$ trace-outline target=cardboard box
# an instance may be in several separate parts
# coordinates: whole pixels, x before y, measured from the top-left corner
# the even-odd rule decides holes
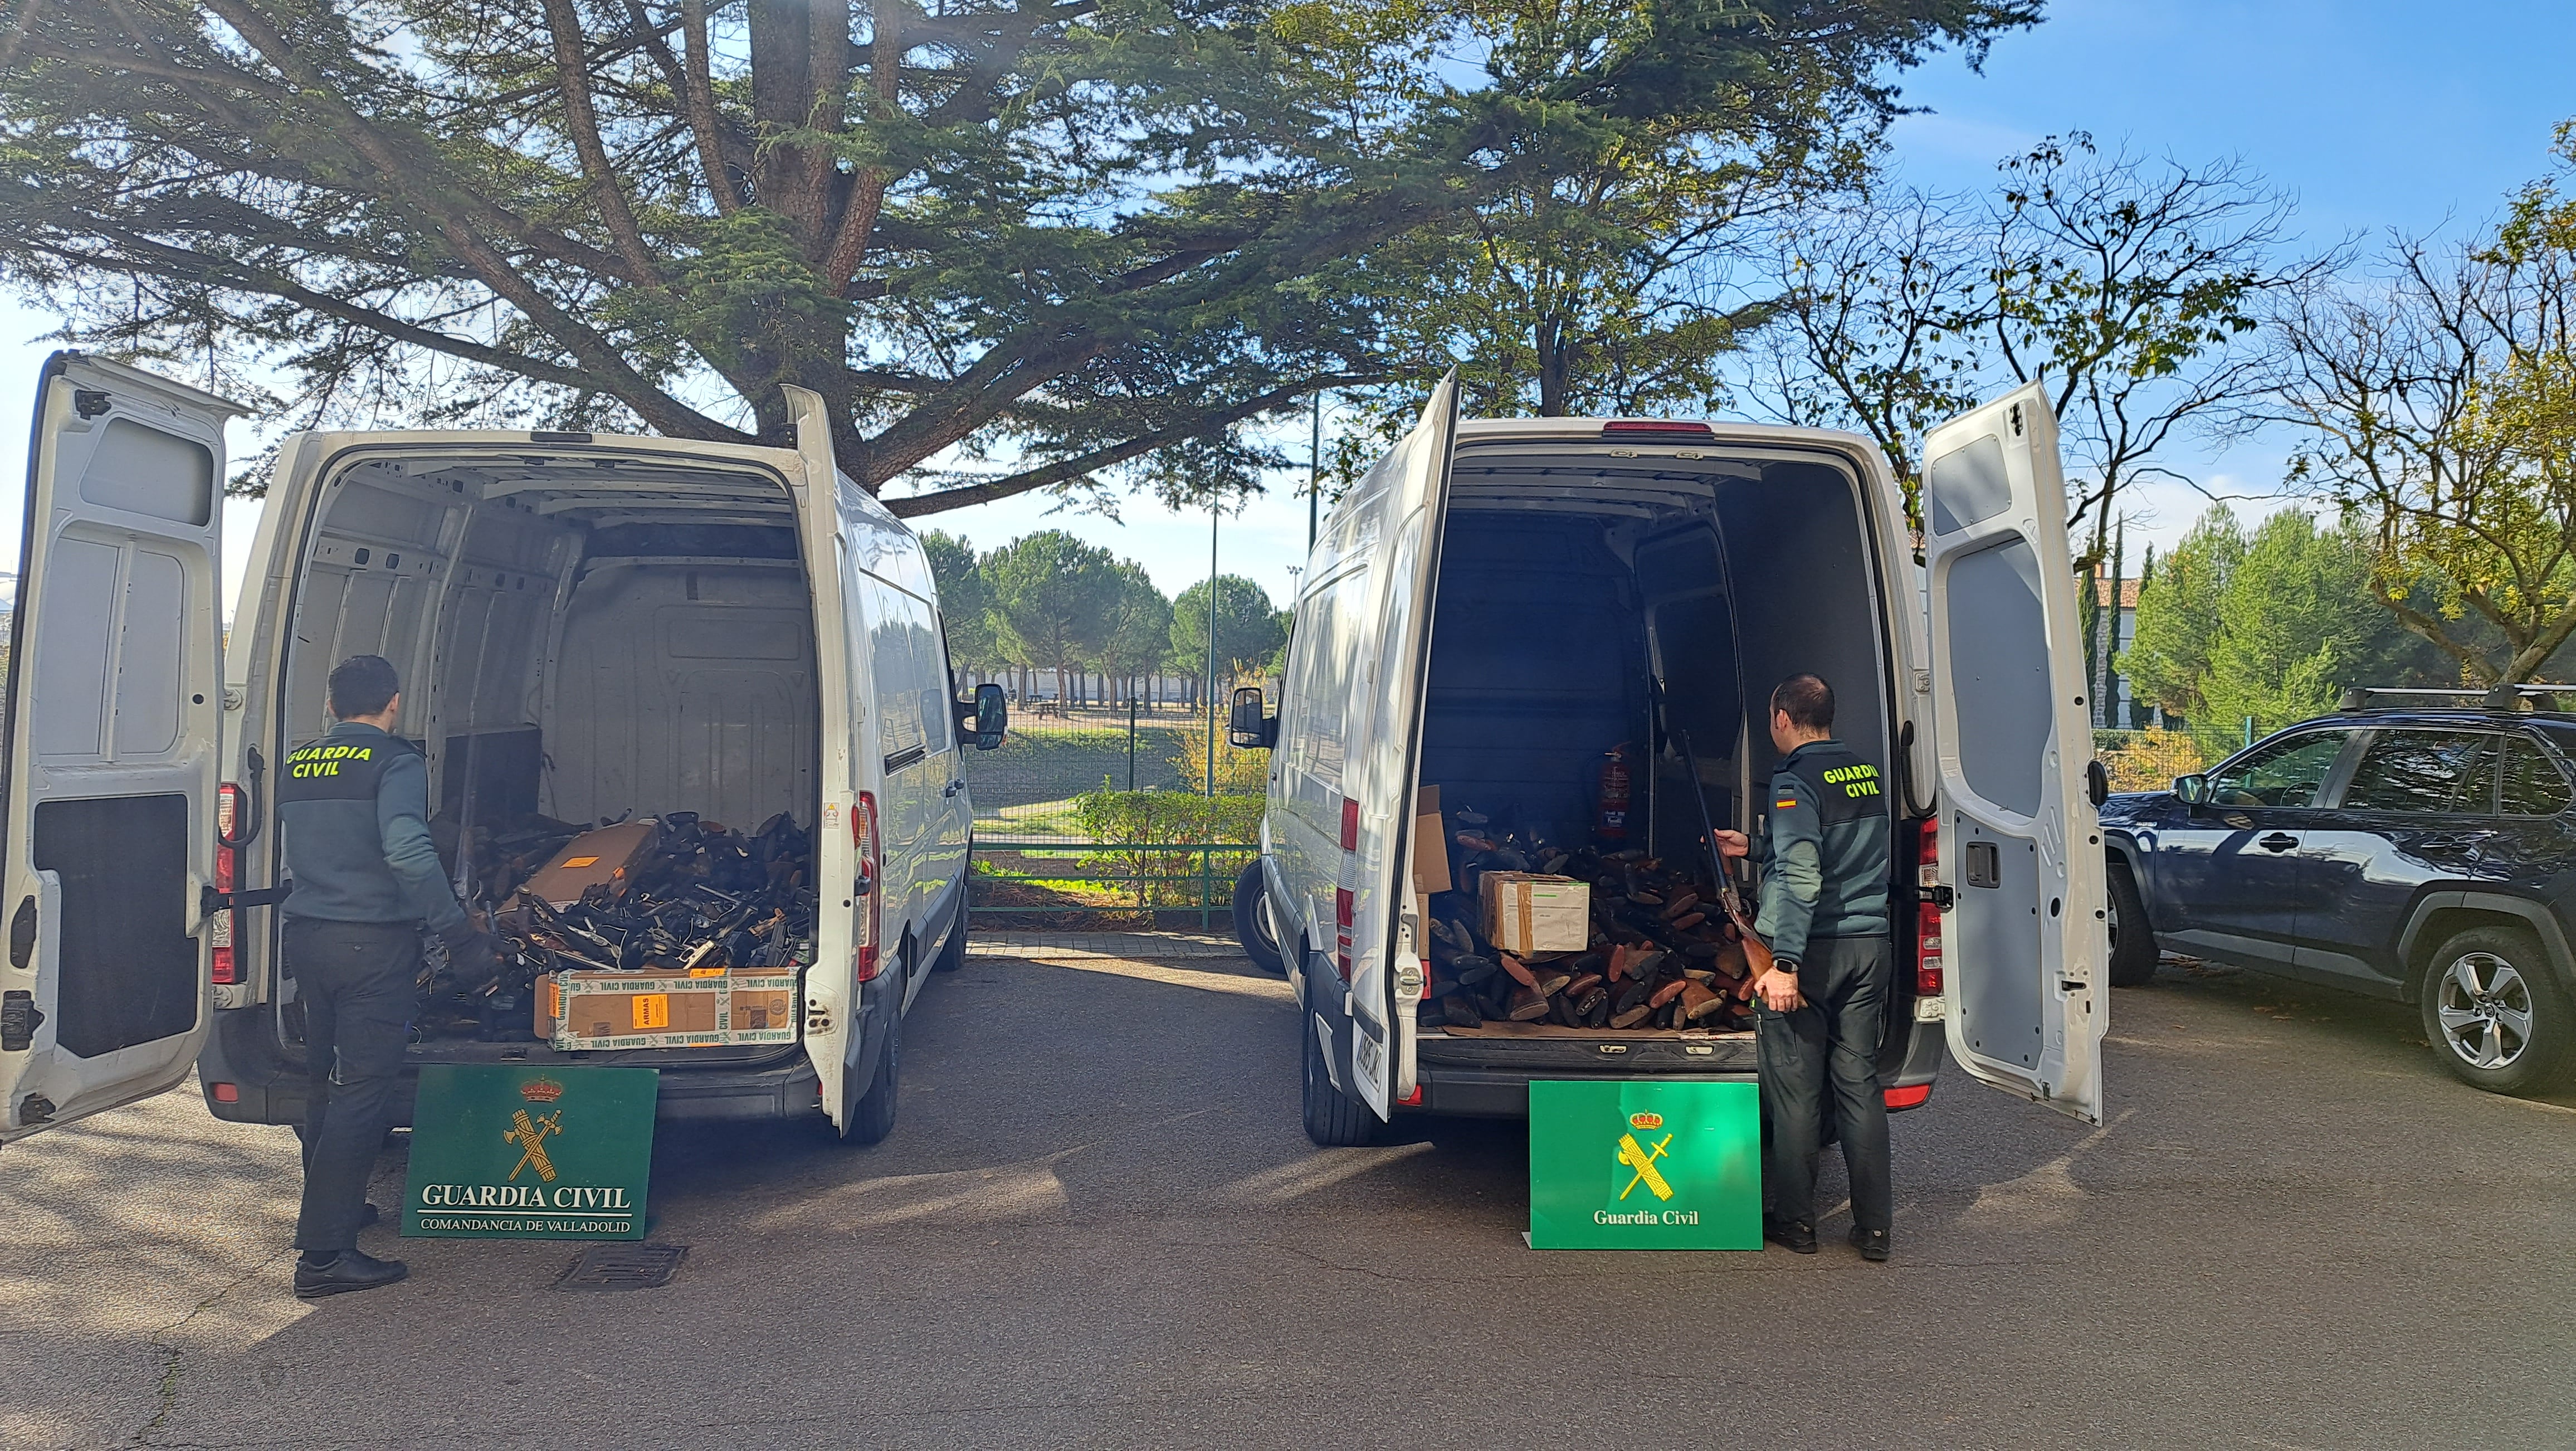
[[[540,981],[535,1012],[537,1035],[562,1051],[794,1043],[799,1037],[798,975],[790,971],[718,971],[670,975],[564,970]]]
[[[1450,868],[1448,836],[1441,808],[1440,787],[1433,785],[1418,788],[1414,807],[1412,872],[1415,890],[1425,896],[1451,890],[1453,886]]]
[[[585,832],[566,845],[554,861],[531,876],[521,888],[559,910],[575,903],[590,885],[612,882],[656,843],[659,829],[657,820],[647,817]]]
[[[1480,877],[1484,935],[1499,949],[1516,955],[1551,952],[1581,952],[1589,944],[1589,883],[1564,876],[1510,872],[1487,872]]]

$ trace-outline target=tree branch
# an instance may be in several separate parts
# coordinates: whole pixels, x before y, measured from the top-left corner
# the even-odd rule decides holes
[[[570,0],[544,0],[544,8],[569,132],[616,249],[633,276],[650,289],[661,290],[658,270],[602,141],[589,80],[581,24]]]
[[[639,374],[610,341],[557,306],[483,240],[434,176],[425,187],[414,182],[417,159],[403,155],[370,121],[349,105],[296,47],[263,16],[239,0],[203,0],[271,64],[294,80],[306,96],[337,117],[349,142],[366,158],[390,191],[425,211],[455,254],[476,272],[476,278],[550,334],[605,381],[606,388],[652,426],[674,437],[749,440],[749,436],[705,417]]]
[[[1386,380],[1381,374],[1312,379],[1274,389],[1256,397],[1123,442],[1001,478],[927,494],[882,500],[897,517],[914,517],[1007,498],[1064,483],[1170,445],[1200,437],[1280,407],[1325,388],[1362,385]]]

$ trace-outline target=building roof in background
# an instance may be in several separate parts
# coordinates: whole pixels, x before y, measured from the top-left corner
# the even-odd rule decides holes
[[[2120,580],[2119,607],[2123,610],[2134,610],[2138,604],[2142,580],[2133,577]],[[2093,581],[2096,607],[2110,603],[2110,581],[2107,574],[2097,570]]]

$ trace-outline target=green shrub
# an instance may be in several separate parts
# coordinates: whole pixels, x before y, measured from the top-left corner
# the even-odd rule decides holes
[[[1200,852],[1169,849],[1206,844],[1257,846],[1264,799],[1257,796],[1204,796],[1165,791],[1119,791],[1105,778],[1100,788],[1074,797],[1078,827],[1094,848],[1081,859],[1084,868],[1124,879],[1139,908],[1199,906],[1202,881],[1212,894],[1222,894],[1253,852],[1209,852],[1203,877]]]

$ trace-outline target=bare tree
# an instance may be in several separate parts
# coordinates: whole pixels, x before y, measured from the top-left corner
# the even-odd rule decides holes
[[[2524,195],[2514,222],[2482,241],[2445,246],[2410,238],[2392,243],[2380,275],[2358,286],[2308,288],[2286,299],[2275,322],[2269,416],[2300,428],[2307,437],[2292,461],[2292,479],[2340,502],[2372,530],[2379,557],[2368,587],[2401,624],[2449,656],[2469,681],[2486,684],[2533,680],[2576,630],[2576,289],[2576,207],[2539,190]]]
[[[2333,273],[2342,251],[2285,259],[2293,202],[2232,157],[2195,167],[2099,151],[2088,134],[2049,139],[2003,165],[2005,183],[1985,219],[1993,261],[1985,319],[2002,371],[2017,382],[2047,381],[2071,464],[2069,521],[2079,540],[2078,567],[2090,571],[2103,557],[2119,491],[2139,479],[2158,475],[2193,482],[2154,459],[2186,426],[2226,430],[2238,421],[2233,406],[2260,390],[2263,375],[2254,338],[2262,302]]]
[[[1916,443],[1932,425],[1973,405],[1981,382],[1984,261],[1975,236],[1961,227],[1961,201],[1904,189],[1814,217],[1781,235],[1771,259],[1773,321],[1749,356],[1753,377],[1746,394],[1785,422],[1860,431],[1876,442],[1903,489],[1912,521],[1919,526],[1920,464]]]

